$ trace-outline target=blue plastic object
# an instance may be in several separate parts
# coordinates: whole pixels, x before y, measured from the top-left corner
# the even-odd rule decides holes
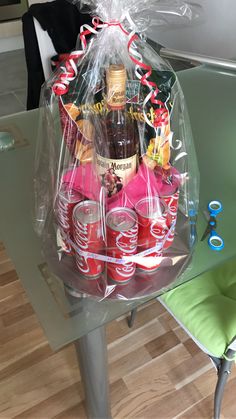
[[[210,234],[210,236],[208,240],[208,244],[211,249],[217,251],[221,251],[224,247],[224,241],[213,229]]]
[[[214,229],[215,226],[216,228],[216,216],[223,210],[223,206],[221,202],[216,200],[212,201],[210,201],[208,205],[208,210],[210,214],[210,219],[209,223],[210,229],[210,236],[208,240],[208,244],[211,249],[217,251],[221,251],[224,247],[224,240],[218,235]]]
[[[222,212],[223,208],[223,206],[221,202],[216,200],[214,201],[210,201],[208,205],[208,210],[210,214],[211,215],[215,216],[221,212]]]
[[[217,251],[221,251],[224,247],[224,240],[216,233],[216,229],[217,225],[216,216],[223,210],[223,206],[221,202],[216,200],[208,202],[208,209],[210,217],[208,221],[208,224],[206,229],[202,236],[201,241],[205,240],[206,237],[209,236],[208,240],[208,244],[211,249]]]

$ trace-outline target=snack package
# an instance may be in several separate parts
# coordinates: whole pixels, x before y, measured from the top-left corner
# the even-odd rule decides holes
[[[189,5],[180,1],[169,1],[95,0],[79,2],[89,7],[93,17],[92,25],[85,25],[81,28],[78,47],[52,76],[43,88],[39,138],[37,148],[35,178],[35,226],[42,239],[45,258],[51,270],[68,285],[79,293],[99,298],[130,299],[142,298],[170,285],[188,265],[196,239],[193,224],[197,214],[199,189],[199,176],[193,141],[184,97],[175,72],[149,45],[144,36],[144,30],[154,21],[159,25],[177,15],[179,19],[192,20],[193,12]]]

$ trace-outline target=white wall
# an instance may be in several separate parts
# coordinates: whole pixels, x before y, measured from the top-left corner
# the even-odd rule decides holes
[[[3,52],[18,49],[23,48],[24,43],[23,45],[22,26],[21,21],[17,20],[18,21],[6,22],[1,22],[0,25],[0,53]]]
[[[158,28],[150,30],[150,36],[156,41],[170,48],[184,50],[224,58],[236,58],[236,0],[197,0],[194,2],[201,4],[204,9],[204,16],[205,22],[203,23],[192,25],[192,27],[176,27],[171,30],[170,28],[163,30],[158,29]]]
[[[236,0],[190,0],[202,5],[204,9],[204,16],[205,22],[200,24],[195,24],[190,27],[176,27],[173,29],[169,28],[164,30],[163,29],[153,28],[149,31],[149,36],[155,40],[168,47],[182,50],[191,51],[208,55],[216,56],[224,58],[236,58]],[[4,23],[0,24],[0,52],[23,47],[23,41],[21,33],[20,22],[9,24]],[[7,26],[12,26],[12,33],[5,34]],[[47,0],[29,0],[30,4],[37,2],[42,2]],[[17,27],[19,33],[15,33]],[[17,34],[18,38],[16,39]]]
[[[18,20],[6,22],[0,22],[0,53],[3,52],[24,48],[24,45],[22,31],[22,24],[21,19],[18,19]],[[32,4],[36,3],[40,3],[48,1],[52,1],[50,0],[28,0],[29,7]]]

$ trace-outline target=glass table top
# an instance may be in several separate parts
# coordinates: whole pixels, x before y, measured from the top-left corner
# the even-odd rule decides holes
[[[0,216],[0,240],[2,240],[41,323],[52,347],[56,349],[78,338],[99,326],[114,319],[155,296],[136,301],[114,301],[105,300],[101,302],[88,298],[67,300],[62,282],[51,274],[42,255],[40,241],[34,232],[32,225],[32,210],[33,202],[32,185],[34,157],[37,134],[38,110],[34,110],[0,118],[0,131],[11,133],[15,140],[13,148],[0,153],[0,191],[1,195]],[[198,242],[191,262],[185,271],[170,287],[174,287],[197,276],[236,255],[236,247],[235,243],[236,227],[234,220],[236,212],[236,161],[236,143],[235,138],[236,130],[235,107],[236,74],[219,72],[203,67],[178,72],[180,82],[184,92],[189,112],[201,176],[200,197],[200,212],[197,224],[198,237],[201,237],[206,227],[207,222],[203,212],[207,207],[208,201],[216,199],[222,201],[224,209],[218,217],[217,232],[224,238],[225,248],[220,252],[214,252],[208,247],[207,242]],[[164,288],[154,296],[165,292]]]

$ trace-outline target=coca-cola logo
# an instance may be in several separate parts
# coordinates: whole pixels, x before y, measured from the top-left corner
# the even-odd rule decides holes
[[[87,250],[89,246],[88,229],[88,225],[86,224],[81,223],[78,221],[77,220],[76,228],[74,234],[74,236],[76,243],[81,250]]]
[[[120,232],[120,233],[116,238],[116,245],[117,247],[122,253],[133,254],[135,253],[137,248],[138,232],[138,227],[137,225],[131,229],[127,231]]]
[[[170,215],[175,216],[177,215],[177,207],[173,205],[174,206],[170,206],[169,209],[169,211],[168,211]]]
[[[166,241],[169,242],[173,243],[171,242],[173,242],[175,236],[175,232],[173,230],[167,237]]]
[[[89,273],[90,269],[88,263],[87,258],[84,257],[78,254],[76,256],[76,262],[79,269],[79,270],[85,274]]]
[[[177,197],[174,195],[170,200],[168,203],[168,211],[171,215],[175,215],[177,214],[178,204],[178,197]]]
[[[124,278],[130,278],[135,272],[135,264],[132,262],[128,262],[126,263],[125,263],[121,266],[116,268],[115,270],[118,275]]]
[[[57,232],[57,244],[59,248],[60,248],[67,253],[70,253],[72,250],[71,246],[68,242],[66,233],[62,230],[58,229]]]
[[[151,235],[158,240],[162,240],[165,236],[166,231],[165,230],[162,225],[157,224],[157,222],[155,221],[151,223],[150,230]]]
[[[68,212],[68,205],[64,200],[60,199],[58,199],[57,208],[57,216],[58,222],[62,228],[66,231],[67,231],[71,228],[70,227]]]

